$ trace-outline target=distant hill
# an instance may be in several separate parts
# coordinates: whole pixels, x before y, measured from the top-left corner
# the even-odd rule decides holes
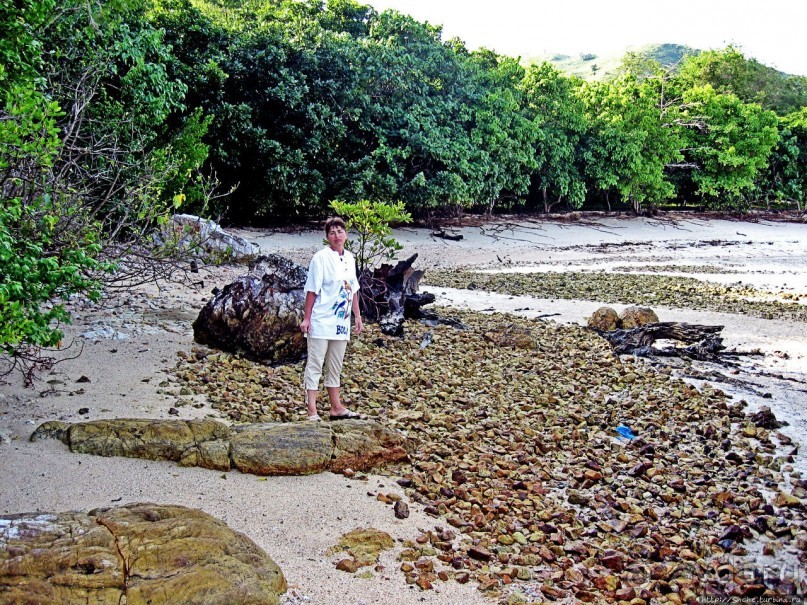
[[[549,55],[530,57],[526,57],[521,61],[526,64],[541,63],[545,61],[550,62],[563,72],[574,75],[586,80],[599,80],[613,77],[621,63],[625,53],[634,52],[657,61],[664,67],[674,67],[686,54],[697,54],[701,51],[684,45],[672,44],[652,44],[643,46],[626,48],[622,53],[610,55],[598,55],[590,53],[583,53],[577,56],[561,55]]]

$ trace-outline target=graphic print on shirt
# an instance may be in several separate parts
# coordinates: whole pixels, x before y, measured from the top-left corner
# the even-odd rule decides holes
[[[349,312],[352,299],[352,288],[350,284],[347,280],[344,280],[341,287],[336,300],[331,308],[333,315],[338,319],[345,319]]]

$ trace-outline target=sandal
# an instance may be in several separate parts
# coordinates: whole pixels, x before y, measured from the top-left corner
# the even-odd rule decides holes
[[[314,415],[309,415],[307,418],[308,421],[317,422],[321,422],[321,417],[317,414],[312,414]]]
[[[363,419],[362,415],[347,409],[344,413],[336,415],[331,414],[329,418],[332,421],[347,419]]]

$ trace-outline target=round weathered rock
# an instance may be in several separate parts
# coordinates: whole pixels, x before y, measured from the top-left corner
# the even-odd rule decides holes
[[[638,306],[629,306],[623,310],[619,317],[622,329],[629,329],[652,323],[658,323],[659,319],[655,312],[648,307]]]
[[[298,361],[303,358],[305,351],[305,340],[299,329],[305,297],[303,290],[307,272],[305,268],[279,255],[269,255],[258,259],[249,274],[242,276],[215,293],[193,323],[194,339],[198,344],[208,345],[227,351],[241,353],[253,359],[281,363]]]
[[[592,313],[587,322],[588,327],[603,331],[612,331],[618,329],[620,326],[620,321],[619,316],[613,308],[609,307],[600,307]]]

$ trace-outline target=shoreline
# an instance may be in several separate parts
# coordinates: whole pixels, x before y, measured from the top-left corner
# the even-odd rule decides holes
[[[0,422],[3,493],[0,497],[1,514],[50,510],[73,510],[148,500],[201,508],[254,540],[280,565],[291,587],[283,603],[313,602],[323,605],[396,602],[403,604],[490,603],[472,583],[438,582],[432,591],[422,591],[406,585],[393,551],[382,555],[383,569],[370,580],[337,571],[326,552],[342,535],[358,527],[373,527],[390,533],[397,541],[395,551],[419,532],[447,524],[424,513],[422,505],[410,500],[411,518],[397,521],[390,507],[377,499],[378,494],[403,493],[393,477],[368,474],[366,482],[328,473],[313,476],[259,478],[230,471],[224,474],[141,460],[102,458],[72,454],[59,442],[28,443],[26,439],[41,421],[59,419],[67,421],[128,416],[170,418],[169,410],[181,397],[192,403],[179,407],[182,419],[215,413],[200,396],[180,395],[178,385],[169,378],[178,353],[193,346],[188,318],[197,314],[212,287],[224,285],[229,277],[246,272],[243,267],[213,268],[204,276],[205,288],[194,291],[178,287],[146,288],[111,309],[89,308],[79,313],[67,333],[73,337],[104,326],[127,338],[86,337],[83,355],[58,365],[33,389],[23,389],[12,376],[0,390]],[[418,268],[504,265],[503,260],[538,264],[551,261],[566,266],[611,267],[623,257],[640,264],[674,255],[682,264],[713,263],[728,268],[763,269],[779,262],[802,278],[807,271],[807,225],[750,223],[738,236],[735,223],[656,225],[649,218],[617,224],[573,225],[558,223],[495,231],[492,226],[463,228],[462,242],[443,241],[422,229],[395,230],[404,247],[399,256],[419,252]],[[761,319],[754,323],[738,316],[725,330],[727,343],[738,346],[760,345],[773,369],[807,373],[807,359],[799,346],[807,344],[803,326]],[[277,252],[303,263],[322,244],[320,231],[284,234],[249,231],[265,252]],[[582,302],[504,297],[486,305],[500,307],[508,300],[513,310],[530,306],[529,314],[562,313],[549,321],[581,324],[589,312]],[[792,425],[782,430],[802,444],[807,434],[804,403],[794,399]],[[710,239],[753,242],[716,259],[712,253],[718,247],[674,246]],[[712,318],[704,311],[664,310],[663,322]],[[464,293],[443,295],[435,289],[449,309],[460,304]],[[774,357],[776,349],[789,338],[788,359]],[[785,281],[788,273],[764,274],[771,284]],[[749,404],[780,403],[781,394]],[[794,472],[804,472],[803,454],[794,462]],[[90,382],[77,382],[84,375]]]

